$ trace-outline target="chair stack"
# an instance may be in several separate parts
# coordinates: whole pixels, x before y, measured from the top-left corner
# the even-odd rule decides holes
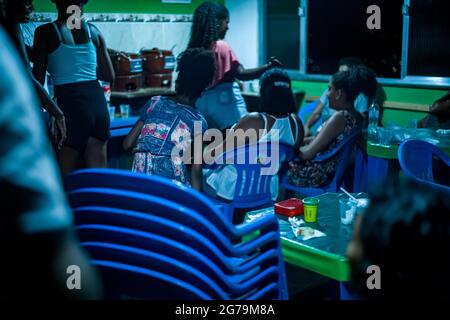
[[[92,263],[99,268],[104,280],[107,298],[168,299],[287,299],[287,288],[277,220],[273,217],[265,217],[246,224],[235,226],[203,195],[183,185],[158,176],[150,176],[112,169],[89,169],[79,171],[68,176],[65,181],[70,203],[74,211],[76,228],[81,242],[92,257]]]

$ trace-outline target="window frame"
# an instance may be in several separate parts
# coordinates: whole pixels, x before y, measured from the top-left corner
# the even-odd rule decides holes
[[[416,76],[408,75],[408,64],[410,21],[409,12],[410,0],[403,0],[403,25],[402,38],[401,67],[400,78],[396,79],[390,78],[377,78],[380,84],[391,86],[430,88],[446,89],[450,88],[450,77]],[[331,75],[320,75],[307,73],[308,31],[308,4],[310,0],[297,0],[299,5],[298,9],[300,34],[300,53],[299,70],[294,69],[286,70],[293,80],[327,82]],[[267,60],[267,31],[267,1],[274,1],[272,0],[261,0],[263,5],[262,15],[264,18],[262,19],[261,30],[263,49],[262,55],[263,61]]]

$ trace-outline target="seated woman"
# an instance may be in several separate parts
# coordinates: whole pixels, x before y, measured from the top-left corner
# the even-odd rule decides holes
[[[197,134],[203,134],[207,129],[206,121],[200,113],[193,107],[196,100],[212,82],[215,74],[215,59],[211,52],[203,49],[188,49],[178,57],[178,77],[176,81],[176,94],[175,98],[163,97],[153,97],[142,109],[140,118],[123,143],[124,149],[129,149],[137,144],[134,150],[133,172],[160,175],[190,185],[201,192],[201,164],[192,164],[189,171],[183,155],[190,153],[191,143],[194,139],[194,125],[201,126],[201,131]],[[181,147],[180,152],[174,153],[174,151]]]
[[[226,146],[232,145],[238,147],[250,143],[265,143],[276,139],[281,143],[292,146],[296,149],[300,146],[303,140],[303,126],[301,121],[295,113],[296,111],[295,99],[292,92],[290,79],[286,72],[280,69],[276,68],[265,72],[260,79],[261,97],[260,99],[261,113],[250,113],[243,118],[234,126],[229,130],[225,141],[225,145],[218,146],[215,150],[226,150]],[[229,201],[233,199],[236,185],[237,175],[236,168],[232,165],[223,165],[216,169],[204,169],[203,172],[205,180],[204,191],[212,197],[218,196]],[[276,199],[278,195],[278,177],[276,176],[272,178],[271,187],[272,199]],[[241,132],[250,138],[252,131],[256,134],[254,141],[246,141],[239,136]],[[234,142],[235,138],[237,138],[237,143]]]
[[[329,85],[329,89],[327,94],[329,101],[331,107],[337,111],[323,126],[321,130],[314,136],[305,139],[305,145],[300,148],[298,159],[289,163],[289,169],[287,175],[289,184],[305,187],[319,187],[323,185],[331,179],[335,173],[340,157],[337,155],[327,161],[321,162],[314,162],[313,158],[319,154],[331,151],[335,147],[354,130],[362,127],[364,121],[361,115],[354,107],[354,102],[360,91],[358,83],[359,81],[358,73],[353,69],[346,71],[341,71],[333,75]]]

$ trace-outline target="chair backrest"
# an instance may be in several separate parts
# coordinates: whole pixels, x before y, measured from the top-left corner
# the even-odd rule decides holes
[[[203,215],[214,224],[217,228],[223,232],[229,237],[235,237],[236,228],[231,222],[224,218],[223,213],[205,196],[181,183],[160,176],[135,173],[129,171],[113,169],[82,169],[66,176],[64,182],[67,194],[77,189],[88,188],[106,188],[136,192],[154,196],[178,203]]]
[[[303,105],[298,113],[298,115],[300,118],[304,126],[308,119],[316,108],[320,101],[318,100],[317,100],[304,105]],[[320,117],[317,121],[312,127],[311,130],[312,132],[316,132],[318,128],[322,125],[323,121],[322,117]]]
[[[450,157],[446,156],[439,148],[428,142],[419,140],[407,140],[400,145],[398,152],[398,157],[401,168],[405,175],[414,180],[422,184],[424,184],[439,190],[450,192],[450,186],[442,185],[435,182],[433,171],[433,161],[434,157],[438,158],[449,167],[450,165]]]
[[[232,203],[235,208],[250,208],[271,203],[272,197],[270,187],[273,176],[277,174],[283,164],[292,159],[294,152],[293,147],[282,143],[261,143],[242,146],[224,154],[224,163],[232,163],[236,170],[237,174],[236,187]]]
[[[361,137],[361,130],[358,129],[353,131],[346,137],[332,150],[328,152],[315,157],[312,161],[319,162],[326,161],[335,156],[339,156],[340,158],[336,171],[332,181],[327,189],[332,189],[337,191],[342,183],[347,167],[355,149],[357,140]]]
[[[82,244],[89,243],[108,243],[152,252],[175,259],[181,264],[188,264],[205,275],[210,278],[224,290],[230,292],[231,298],[236,298],[252,290],[263,287],[277,278],[278,269],[273,266],[264,270],[258,266],[277,257],[276,251],[272,249],[261,255],[245,263],[248,270],[239,275],[240,284],[236,285],[231,281],[230,270],[223,270],[207,257],[198,250],[196,250],[178,241],[156,234],[126,228],[97,224],[95,225],[81,225],[77,227],[77,232]],[[127,259],[126,263],[131,263]]]
[[[158,300],[162,299],[173,300],[177,299],[190,300],[212,300],[213,298],[196,287],[177,278],[146,268],[138,267],[106,260],[93,260],[90,262],[99,269],[103,280],[105,296],[108,299],[153,299]]]
[[[194,230],[215,244],[221,250],[230,254],[242,251],[245,245],[237,246],[232,246],[230,239],[221,232],[209,221],[194,211],[183,206],[161,198],[132,192],[102,188],[77,189],[69,194],[69,202],[73,208],[96,206],[100,206],[135,211],[167,219]],[[272,234],[273,230],[268,232],[262,231],[260,235],[264,235],[268,233]]]

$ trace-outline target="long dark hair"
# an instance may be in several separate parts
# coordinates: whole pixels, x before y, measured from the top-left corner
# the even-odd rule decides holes
[[[177,59],[177,66],[178,76],[176,82],[176,94],[188,97],[192,104],[213,81],[216,69],[214,56],[211,51],[200,48],[195,48],[193,49],[188,49],[179,55]]]
[[[220,27],[223,20],[229,18],[229,11],[223,4],[207,1],[201,4],[195,11],[193,21],[190,40],[188,45],[188,49],[193,48],[203,48],[209,50],[211,49],[214,42],[220,40]]]
[[[347,100],[353,104],[356,98],[361,92],[361,86],[359,82],[358,73],[354,68],[347,71],[339,71],[333,75],[331,81],[334,86],[336,90],[341,90],[345,93]]]
[[[260,101],[261,111],[275,115],[282,115],[294,113],[296,112],[296,105],[291,86],[291,81],[287,73],[283,69],[275,68],[265,72],[260,79],[260,92],[261,90]]]

